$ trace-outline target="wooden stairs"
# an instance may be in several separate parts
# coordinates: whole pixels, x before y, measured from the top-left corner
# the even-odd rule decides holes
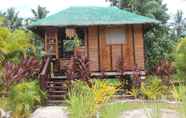
[[[65,100],[67,93],[67,87],[65,83],[66,79],[52,78],[50,79],[47,81],[46,82],[47,101],[47,105],[63,105],[65,104]]]
[[[61,75],[54,73],[54,66],[53,61],[54,61],[50,55],[48,56],[47,56],[43,59],[43,63],[41,69],[40,76],[39,74],[40,80],[40,85],[41,89],[47,93],[47,100],[45,102],[46,105],[60,105],[65,104],[65,99],[67,95],[68,89],[66,85],[67,77],[63,75]]]

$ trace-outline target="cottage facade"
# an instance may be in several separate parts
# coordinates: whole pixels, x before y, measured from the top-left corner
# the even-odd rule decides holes
[[[33,23],[29,26],[31,30],[39,34],[42,38],[44,45],[44,51],[51,54],[55,60],[53,67],[54,67],[53,71],[57,71],[60,72],[64,70],[66,65],[68,65],[70,58],[74,55],[80,55],[86,57],[90,60],[90,64],[89,68],[94,75],[98,74],[102,72],[109,74],[115,74],[121,66],[128,74],[132,74],[134,67],[137,66],[144,73],[144,48],[143,37],[144,25],[154,23],[158,23],[158,21],[147,17],[142,16],[114,7],[71,7],[60,12],[43,19],[37,21]],[[80,45],[76,46],[77,42]]]

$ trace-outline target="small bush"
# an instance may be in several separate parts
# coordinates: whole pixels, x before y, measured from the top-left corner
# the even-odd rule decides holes
[[[9,106],[8,98],[6,97],[1,97],[0,100],[0,108],[4,110],[8,110],[9,109],[8,104]]]
[[[27,118],[32,110],[36,107],[35,106],[41,103],[42,97],[44,94],[40,89],[37,81],[33,81],[31,82],[25,82],[15,85],[12,89],[11,87],[9,98],[9,105],[10,109],[13,113],[12,112],[13,117],[18,118]]]
[[[147,76],[147,80],[144,84],[143,82],[141,86],[141,91],[143,96],[148,99],[152,99],[154,100],[158,98],[161,98],[163,91],[163,86],[161,82],[161,79],[157,78],[159,77],[153,76],[149,76],[148,78]]]
[[[67,101],[68,105],[69,104],[68,108],[70,112],[70,117],[73,118],[88,118],[95,117],[100,108],[106,103],[107,103],[116,91],[116,88],[103,81],[99,81],[101,80],[97,81],[94,81],[92,87],[89,87],[85,81],[74,81],[73,85],[69,93],[69,98]]]
[[[67,101],[68,105],[69,103],[68,109],[70,112],[70,117],[73,118],[89,118],[94,116],[96,111],[96,100],[95,102],[93,91],[92,93],[91,88],[88,87],[84,82],[80,81],[75,81],[73,84],[73,85],[69,93],[69,99]]]
[[[140,92],[141,91],[137,88],[133,87],[129,92],[129,94],[135,98],[135,99],[139,96]]]
[[[181,74],[180,79],[185,80],[186,78],[186,73],[185,75],[186,71],[186,62],[185,64],[186,60],[186,38],[182,39],[178,44],[176,50],[176,61],[175,59],[176,63],[177,72],[180,76]]]
[[[1,82],[2,80],[2,85],[4,90],[8,95],[9,90],[12,86],[13,85],[18,83],[24,80],[24,79],[33,77],[38,74],[40,66],[40,63],[36,58],[32,57],[26,57],[20,60],[22,61],[18,64],[15,64],[11,62],[6,62],[4,65],[3,71],[1,72],[3,72]]]
[[[108,102],[108,99],[109,101],[111,97],[116,93],[117,89],[113,86],[109,85],[110,84],[104,81],[99,80],[95,81],[95,82],[92,89],[93,89],[94,95],[95,95],[96,103],[99,104],[103,104],[107,102]]]
[[[90,77],[89,63],[90,63],[88,59],[86,58],[84,58],[80,56],[76,56],[72,57],[68,66],[67,65],[66,74],[68,80],[81,80],[86,82],[89,86],[89,87],[91,86]]]
[[[177,87],[173,87],[172,94],[175,99],[177,102],[181,102],[182,103],[178,106],[178,110],[181,114],[183,118],[186,118],[186,87],[181,85]]]

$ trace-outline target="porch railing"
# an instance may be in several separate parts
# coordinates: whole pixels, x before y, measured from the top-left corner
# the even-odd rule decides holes
[[[49,77],[51,76],[50,73],[50,68],[51,56],[46,56],[43,60],[43,66],[41,70],[40,77],[40,86],[42,90],[46,90],[46,81],[51,78]]]

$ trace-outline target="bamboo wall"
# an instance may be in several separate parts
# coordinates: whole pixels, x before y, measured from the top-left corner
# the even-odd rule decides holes
[[[86,28],[85,31],[85,46],[84,50],[86,56],[89,58],[90,62],[90,70],[95,72],[99,71],[117,71],[119,67],[120,68],[123,67],[123,69],[131,71],[134,66],[136,63],[141,70],[144,70],[144,56],[143,35],[143,26],[141,25],[124,25],[122,26],[91,26]],[[45,49],[47,52],[49,48],[52,47],[52,54],[56,56],[56,58],[60,60],[60,66],[62,70],[63,66],[68,65],[68,60],[64,59],[60,56],[61,51],[59,51],[61,43],[60,43],[58,35],[59,32],[57,28],[55,29],[50,29],[46,30],[45,35]],[[106,33],[108,33],[113,31],[115,30],[119,30],[126,34],[126,38],[127,40],[122,44],[107,44],[106,37]],[[120,63],[122,59],[123,63]]]
[[[136,63],[143,71],[144,67],[144,56],[143,37],[143,30],[142,25],[127,25],[123,26],[107,27],[95,26],[89,27],[86,36],[86,52],[91,62],[90,66],[90,70],[93,71],[115,71],[122,67],[126,70],[131,70],[134,66]],[[114,30],[118,30],[119,29],[123,31],[123,33],[127,34],[126,37],[127,39],[124,44],[112,44],[114,45],[107,44],[106,39],[106,32],[109,32]],[[123,63],[120,63],[122,59]]]

